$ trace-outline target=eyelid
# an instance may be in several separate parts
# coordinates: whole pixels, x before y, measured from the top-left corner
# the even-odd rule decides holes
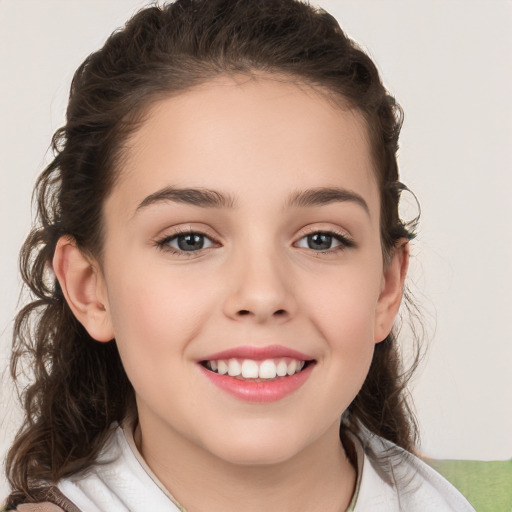
[[[197,256],[208,250],[212,247],[221,245],[217,238],[206,230],[201,228],[195,228],[192,226],[187,226],[185,227],[180,227],[169,230],[154,240],[154,244],[161,250],[175,255],[189,257]],[[199,249],[195,251],[184,251],[169,245],[169,242],[180,236],[194,234],[202,236],[208,239],[212,242],[212,246]]]
[[[317,233],[322,233],[335,235],[343,238],[347,240],[353,241],[352,236],[345,230],[340,228],[334,227],[323,227],[315,225],[316,226],[311,226],[305,227],[303,233],[302,231],[301,237],[302,237]]]
[[[200,228],[195,228],[194,226],[188,225],[189,226],[173,228],[154,240],[154,244],[161,250],[175,255],[189,257],[198,256],[204,252],[212,248],[221,246],[223,244],[218,241],[218,237],[211,234],[208,229]],[[299,241],[309,236],[316,234],[322,234],[331,236],[339,242],[339,245],[325,250],[316,250],[305,247],[297,247],[317,254],[331,254],[338,251],[356,247],[356,244],[351,236],[344,230],[333,228],[323,228],[316,226],[306,227],[293,244],[296,248]],[[187,251],[170,246],[169,242],[177,238],[181,235],[186,235],[188,234],[194,234],[202,236],[210,240],[212,245],[208,247],[203,247],[197,250]]]
[[[326,250],[315,250],[308,248],[303,248],[318,254],[326,254],[333,253],[339,250],[344,250],[356,247],[356,243],[350,235],[344,231],[334,228],[327,228],[323,229],[319,227],[309,227],[299,236],[294,244],[297,244],[301,240],[309,236],[316,234],[323,234],[331,236],[340,242],[340,245]]]

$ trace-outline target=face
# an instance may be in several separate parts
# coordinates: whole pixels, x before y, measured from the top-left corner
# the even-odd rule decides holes
[[[144,123],[129,140],[120,177],[104,208],[105,241],[99,289],[124,365],[135,390],[143,438],[169,439],[209,456],[240,464],[264,464],[287,460],[337,432],[341,415],[356,395],[367,375],[375,344],[387,336],[396,310],[390,307],[390,279],[383,264],[379,232],[379,197],[363,120],[355,111],[338,109],[311,88],[269,79],[237,81],[225,78],[153,105]]]

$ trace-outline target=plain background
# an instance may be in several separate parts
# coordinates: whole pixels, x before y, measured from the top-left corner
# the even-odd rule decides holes
[[[399,160],[403,181],[414,191],[423,207],[419,235],[414,244],[410,288],[423,308],[428,352],[412,387],[422,434],[422,452],[438,458],[503,459],[512,457],[512,40],[512,2],[503,0],[325,0],[316,2],[337,17],[344,30],[370,53],[381,71],[386,85],[404,107],[405,117]],[[62,123],[71,74],[88,54],[102,45],[107,36],[147,2],[140,0],[0,0],[0,371],[6,369],[13,318],[19,299],[20,281],[17,271],[17,254],[31,224],[30,197],[35,178],[50,159],[49,146],[51,135]],[[0,382],[0,459],[5,452],[21,417],[7,375]],[[8,492],[0,477],[0,498]],[[405,213],[414,216],[414,206]]]

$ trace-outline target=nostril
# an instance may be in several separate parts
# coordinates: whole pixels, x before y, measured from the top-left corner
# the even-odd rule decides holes
[[[285,316],[287,315],[287,311],[283,309],[279,309],[274,312],[272,316]],[[246,316],[254,314],[249,310],[239,310],[237,314],[239,316]]]

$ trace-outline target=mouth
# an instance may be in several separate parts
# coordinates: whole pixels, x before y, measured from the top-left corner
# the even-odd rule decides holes
[[[266,347],[246,346],[241,346],[208,355],[203,359],[197,361],[202,372],[214,386],[241,401],[257,403],[265,403],[278,401],[297,392],[308,380],[317,361],[309,355],[281,345],[271,345]]]
[[[303,371],[314,363],[314,360],[307,360],[289,357],[280,357],[261,360],[245,358],[213,359],[205,360],[200,363],[206,370],[219,375],[225,375],[240,380],[254,382],[270,382],[284,378],[293,376]]]

